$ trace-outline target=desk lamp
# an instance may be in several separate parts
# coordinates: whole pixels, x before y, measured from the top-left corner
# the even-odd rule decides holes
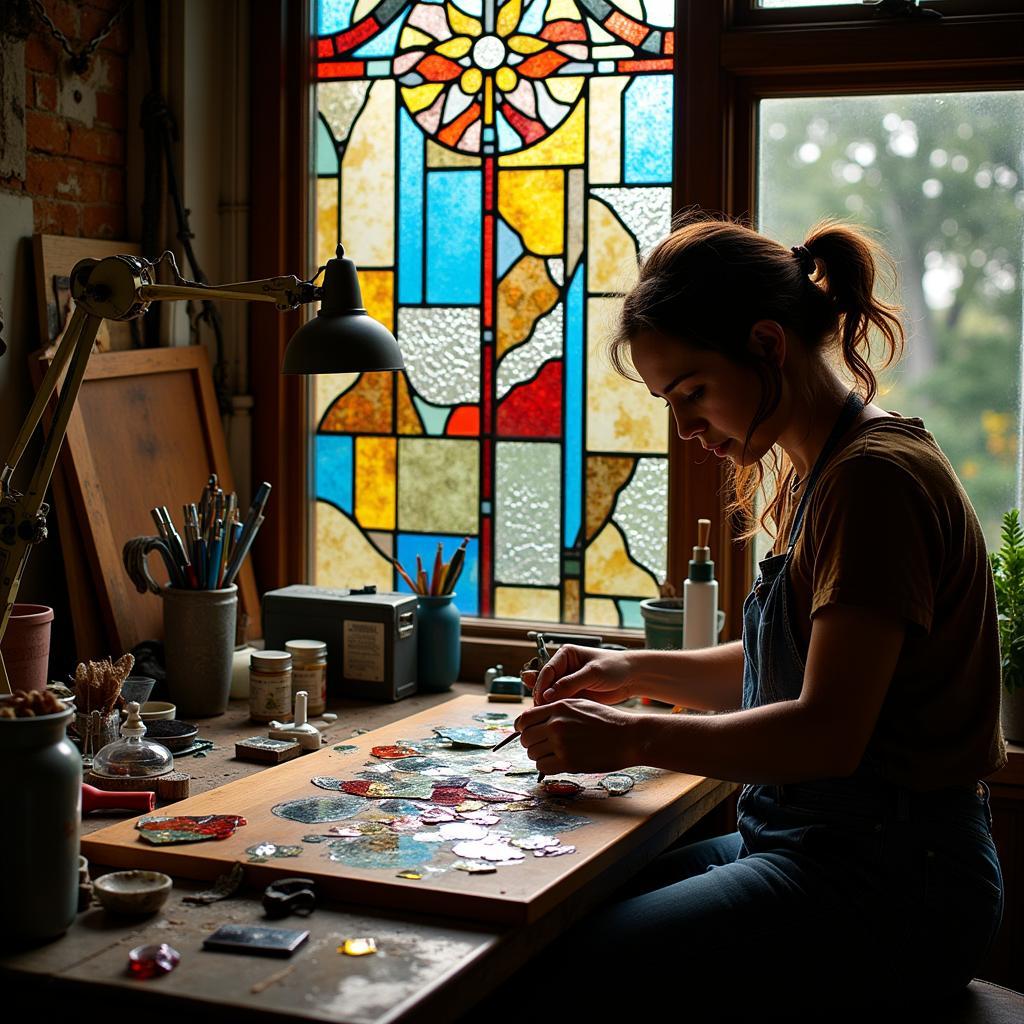
[[[0,637],[2,641],[31,548],[45,539],[47,506],[44,500],[101,320],[130,320],[143,316],[151,302],[215,298],[273,302],[280,311],[290,311],[305,303],[321,302],[317,315],[297,330],[286,348],[282,372],[300,374],[403,370],[403,358],[393,334],[367,314],[363,304],[355,265],[339,244],[336,254],[325,266],[322,286],[314,283],[320,271],[309,282],[288,276],[214,286],[183,279],[169,251],[154,262],[126,255],[81,260],[71,272],[70,287],[76,308],[9,455],[0,469]],[[13,474],[66,367],[67,376],[57,399],[53,421],[25,494],[12,489]],[[173,284],[155,284],[155,272],[161,262],[167,262],[175,279]],[[10,693],[9,679],[0,654],[0,694]]]

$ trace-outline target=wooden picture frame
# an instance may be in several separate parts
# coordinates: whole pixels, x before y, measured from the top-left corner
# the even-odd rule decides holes
[[[216,473],[225,493],[235,489],[208,357],[202,346],[93,353],[70,421],[61,458],[63,481],[54,476],[54,495],[63,549],[78,659],[121,654],[142,640],[163,639],[162,601],[151,594],[138,594],[123,567],[121,554],[124,543],[132,537],[156,533],[150,509],[165,504],[181,528],[181,505],[198,500],[210,473]],[[249,635],[260,636],[259,597],[251,564],[247,560],[238,576],[240,616],[248,616]],[[50,361],[45,351],[29,358],[33,380],[37,389]],[[151,558],[151,571],[160,583],[167,579],[159,558]]]

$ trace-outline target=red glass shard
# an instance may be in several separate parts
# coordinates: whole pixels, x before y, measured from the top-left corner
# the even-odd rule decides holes
[[[560,437],[562,429],[562,361],[552,360],[544,365],[536,377],[530,382],[514,387],[500,404],[498,410],[498,433],[503,436]]]

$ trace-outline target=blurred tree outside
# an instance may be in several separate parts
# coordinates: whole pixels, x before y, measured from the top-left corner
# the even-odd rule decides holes
[[[869,227],[897,262],[898,300],[904,307],[907,341],[902,363],[879,374],[879,405],[907,416],[920,416],[949,458],[979,515],[990,551],[998,546],[1001,517],[1008,508],[1019,505],[1022,308],[1021,277],[1024,215],[1024,92],[994,92],[871,97],[838,97],[765,100],[760,105],[758,229],[788,246],[799,244],[817,219],[835,217]]]

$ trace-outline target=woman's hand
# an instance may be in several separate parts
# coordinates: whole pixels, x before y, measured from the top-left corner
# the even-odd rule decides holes
[[[635,695],[633,688],[633,671],[628,658],[629,651],[610,651],[596,648],[562,645],[539,672],[525,671],[521,675],[523,682],[532,689],[535,704],[544,705],[569,697],[576,697],[608,705],[617,704]]]
[[[523,746],[541,774],[607,772],[639,764],[635,726],[638,716],[583,699],[569,699],[528,709],[514,721]]]

